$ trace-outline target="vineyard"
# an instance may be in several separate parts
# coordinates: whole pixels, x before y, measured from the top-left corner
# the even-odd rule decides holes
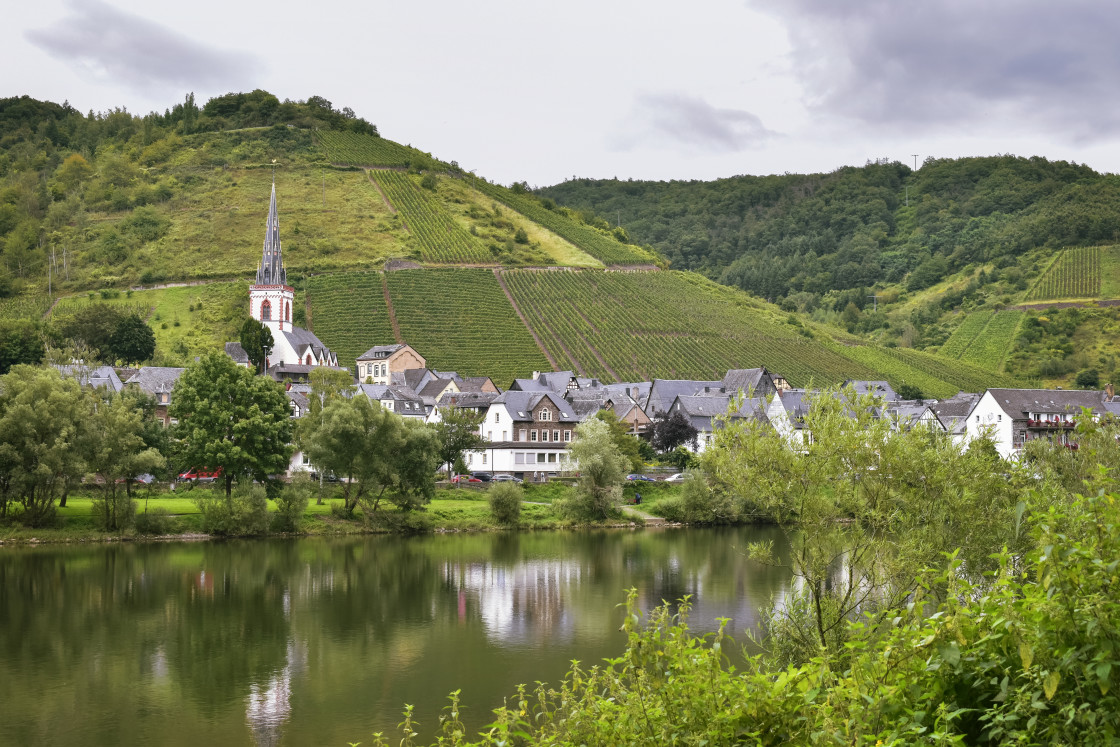
[[[982,331],[964,353],[961,360],[995,371],[1001,370],[1009,354],[1023,316],[1023,312],[1015,311],[1002,311],[995,314]]]
[[[410,175],[398,171],[380,170],[371,173],[403,218],[409,230],[422,247],[422,259],[432,263],[494,263],[493,256],[481,241],[453,220],[437,201],[416,184]]]
[[[380,137],[356,133],[322,130],[315,134],[330,163],[355,166],[406,167],[416,164],[431,161],[430,157],[417,150]]]
[[[1026,300],[1046,300],[1066,298],[1095,298],[1101,294],[1101,247],[1079,247],[1064,250],[1030,292]]]
[[[311,318],[315,334],[338,355],[340,365],[353,366],[356,357],[376,344],[391,344],[395,341],[383,293],[382,276],[378,273],[350,273],[352,274],[319,276],[308,278],[306,287],[312,308]]]
[[[431,269],[390,272],[386,276],[396,317],[404,340],[426,357],[429,367],[439,370],[454,370],[465,376],[490,376],[497,386],[504,389],[514,378],[530,376],[533,370],[549,370],[551,366],[510,304],[492,271],[468,269]]]
[[[979,311],[965,315],[965,318],[940,349],[940,354],[945,357],[955,359],[960,359],[976,337],[981,332],[995,313],[990,311]]]
[[[621,243],[613,237],[559,213],[547,209],[532,195],[518,194],[504,187],[481,180],[475,186],[483,194],[504,204],[573,244],[607,265],[654,264],[659,259],[638,246]]]
[[[941,348],[940,355],[945,358],[960,360],[991,371],[1000,371],[1010,353],[1023,316],[1023,312],[1003,310],[998,312],[986,311],[974,312],[968,315]]]
[[[848,378],[874,378],[874,370],[797,334],[794,328],[771,317],[745,295],[695,276],[672,272],[623,273],[594,271],[568,272],[509,271],[503,274],[516,300],[554,359],[562,365],[604,380],[645,380],[653,377],[710,379],[730,369],[763,366],[786,376],[794,385],[835,383]]]
[[[50,306],[50,299],[44,294],[29,294],[21,295],[0,299],[0,320],[17,319],[38,319],[44,315]]]
[[[930,354],[909,349],[885,348],[869,345],[855,345],[842,349],[844,354],[878,371],[881,377],[887,379],[896,389],[904,384],[918,387],[926,397],[943,398],[951,396],[959,391],[981,391],[990,386],[1013,386],[1017,384],[1009,377],[994,376],[991,372],[955,361],[946,361]]]

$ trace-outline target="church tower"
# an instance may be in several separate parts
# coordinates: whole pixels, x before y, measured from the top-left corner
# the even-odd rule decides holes
[[[258,267],[254,284],[250,288],[250,315],[269,328],[275,338],[279,332],[289,332],[293,331],[292,318],[292,306],[294,299],[294,289],[287,284],[286,271],[283,265],[279,232],[275,180],[273,176],[272,192],[261,261]]]

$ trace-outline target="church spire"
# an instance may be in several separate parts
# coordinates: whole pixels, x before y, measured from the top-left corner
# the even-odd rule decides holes
[[[257,272],[255,285],[286,285],[286,271],[282,263],[281,244],[279,236],[278,215],[275,185],[275,176],[273,180],[270,205],[266,227],[266,234],[263,247],[262,259]]]

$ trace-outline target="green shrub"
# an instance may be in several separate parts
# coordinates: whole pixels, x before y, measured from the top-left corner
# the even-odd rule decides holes
[[[701,472],[690,470],[687,474],[683,485],[680,502],[685,522],[699,524],[727,524],[735,522],[739,516],[729,493],[712,491]]]
[[[488,501],[495,520],[504,525],[516,525],[519,521],[524,493],[521,487],[515,483],[508,482],[492,485],[488,491]]]
[[[160,507],[148,509],[135,515],[135,529],[139,534],[152,535],[163,535],[175,533],[178,523],[171,515],[167,509]]]
[[[370,520],[370,525],[389,533],[406,534],[414,534],[429,533],[433,531],[435,526],[433,516],[423,511],[389,511],[379,510]]]
[[[275,499],[277,509],[273,519],[273,530],[283,532],[296,532],[300,530],[312,490],[310,476],[304,472],[298,472],[293,477],[291,483],[285,485]]]
[[[223,536],[253,536],[267,534],[269,521],[266,489],[262,486],[255,484],[242,484],[237,486],[232,496],[228,499],[218,491],[202,492],[195,500],[202,516],[202,527],[207,533]]]
[[[132,526],[135,516],[135,501],[122,489],[109,494],[108,490],[92,501],[92,511],[96,525],[106,531],[120,531]]]

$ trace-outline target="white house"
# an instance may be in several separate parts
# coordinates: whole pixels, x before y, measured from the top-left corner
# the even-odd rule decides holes
[[[970,441],[986,435],[994,440],[997,451],[1006,459],[1017,457],[1028,440],[1046,439],[1076,447],[1073,431],[1075,417],[1085,408],[1089,408],[1096,418],[1105,412],[1103,392],[1097,390],[1081,391],[1030,389],[988,389],[968,415],[966,426],[966,440]]]

